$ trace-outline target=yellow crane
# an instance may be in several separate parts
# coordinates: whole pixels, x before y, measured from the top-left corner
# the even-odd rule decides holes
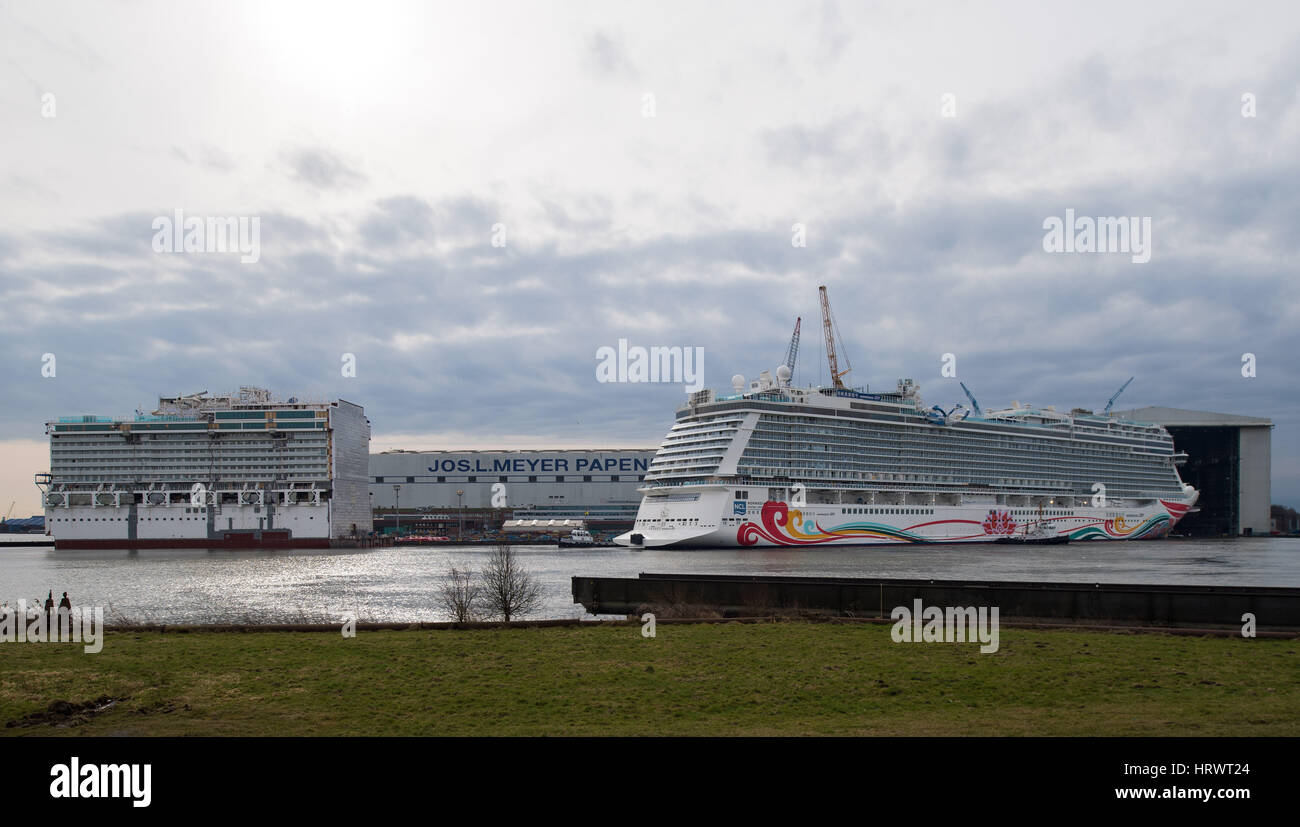
[[[851,372],[851,367],[846,353],[844,354],[845,370],[839,371],[835,342],[838,337],[838,332],[834,323],[827,292],[827,288],[823,285],[819,289],[827,354],[833,386],[838,389],[842,389],[846,387],[841,378]],[[843,352],[842,338],[840,344]]]

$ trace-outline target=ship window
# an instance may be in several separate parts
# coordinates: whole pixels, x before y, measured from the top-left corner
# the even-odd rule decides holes
[[[611,482],[619,482],[621,478],[617,475],[613,475],[609,478]]]
[[[533,483],[537,482],[537,478],[538,479],[536,475],[531,475],[528,477],[528,481]]]
[[[507,476],[499,476],[498,479],[499,482],[504,483],[508,482],[508,480]]]
[[[445,483],[447,481],[446,480],[445,476],[438,476],[437,478],[437,482],[441,483]]]
[[[477,477],[475,476],[469,476],[467,479],[468,482],[472,483],[477,481]]]
[[[590,475],[584,475],[583,480],[585,482],[591,482],[592,480],[592,476]]]

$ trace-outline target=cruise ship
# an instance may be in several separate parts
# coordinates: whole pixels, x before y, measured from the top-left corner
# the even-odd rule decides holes
[[[1186,460],[1163,427],[1075,409],[1069,413],[1016,403],[1009,409],[982,411],[968,391],[971,407],[925,408],[915,382],[902,378],[893,392],[875,393],[843,386],[832,362],[836,386],[792,388],[790,362],[748,384],[738,375],[728,396],[705,389],[689,396],[647,470],[634,528],[614,540],[632,548],[801,547],[920,543],[981,543],[1030,532],[1079,540],[1129,540],[1162,538],[1194,505],[1199,492],[1182,482],[1177,467]]]
[[[160,399],[157,411],[128,418],[72,416],[45,423],[50,440],[50,471],[35,478],[44,498],[46,530],[57,548],[302,548],[330,546],[332,542],[370,533],[372,522],[368,491],[369,423],[361,406],[345,401],[308,402],[293,398],[277,401],[267,389],[245,387],[234,393],[220,395],[196,394]]]

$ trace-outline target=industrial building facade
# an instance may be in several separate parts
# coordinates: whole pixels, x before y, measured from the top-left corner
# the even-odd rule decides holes
[[[638,491],[655,450],[613,450],[427,451],[391,451],[370,455],[370,495],[376,509],[398,509],[404,514],[415,512],[487,512],[522,519],[580,519],[596,525],[631,525],[642,497]]]
[[[1160,424],[1170,432],[1176,450],[1188,454],[1188,461],[1179,469],[1182,479],[1200,491],[1196,512],[1190,513],[1179,523],[1178,532],[1195,536],[1267,536],[1270,532],[1271,480],[1271,420],[1263,418],[1163,407],[1147,407],[1116,414],[1122,418]]]

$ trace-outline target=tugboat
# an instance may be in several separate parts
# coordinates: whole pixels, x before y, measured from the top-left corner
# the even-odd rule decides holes
[[[562,538],[558,540],[559,547],[588,547],[595,546],[596,542],[592,536],[587,530],[579,528],[572,530],[568,538]]]
[[[1042,519],[1040,505],[1040,517],[1031,530],[1030,524],[1026,522],[1024,532],[1019,535],[1012,535],[996,538],[994,542],[1000,544],[1027,545],[1063,545],[1069,543],[1069,534],[1055,534]]]

